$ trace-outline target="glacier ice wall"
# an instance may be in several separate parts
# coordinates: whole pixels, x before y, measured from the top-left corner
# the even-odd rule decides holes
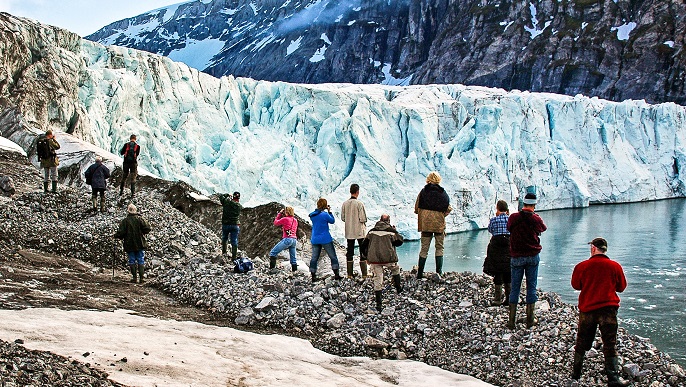
[[[104,46],[83,39],[77,49],[60,51],[49,59],[64,77],[76,76],[73,105],[59,110],[80,112],[78,124],[71,126],[73,134],[115,154],[131,133],[136,133],[143,148],[140,161],[145,168],[162,178],[185,181],[207,194],[238,190],[247,206],[276,201],[294,206],[301,215],[311,210],[319,197],[327,198],[337,213],[351,183],[360,183],[370,220],[386,211],[408,236],[415,236],[416,221],[412,206],[428,172],[439,170],[455,211],[448,218],[448,232],[485,227],[498,199],[506,199],[513,209],[520,190],[527,185],[537,185],[542,209],[586,206],[590,203],[630,202],[684,196],[684,184],[680,173],[685,164],[685,107],[670,103],[651,106],[642,101],[611,102],[597,99],[450,85],[413,86],[405,87],[342,84],[302,85],[228,77],[218,79],[162,57],[130,49]],[[65,130],[65,119],[33,119],[44,127]],[[42,115],[25,106],[23,114]]]

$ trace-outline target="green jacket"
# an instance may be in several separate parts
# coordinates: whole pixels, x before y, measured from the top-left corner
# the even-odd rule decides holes
[[[117,231],[114,236],[115,238],[123,240],[123,247],[126,252],[145,250],[147,249],[147,244],[144,235],[150,232],[151,229],[147,221],[141,216],[137,214],[128,214],[128,216],[122,220]]]
[[[232,200],[232,195],[228,194],[219,194],[218,196],[221,203],[223,207],[222,224],[225,225],[240,225],[239,218],[243,207],[240,203]]]
[[[50,138],[52,139],[48,139],[48,144],[50,148],[50,157],[42,159],[40,161],[41,168],[46,168],[57,167],[59,164],[59,159],[56,154],[55,150],[60,149],[60,145],[55,138]]]

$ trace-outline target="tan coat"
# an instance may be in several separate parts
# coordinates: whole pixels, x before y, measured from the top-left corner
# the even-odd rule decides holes
[[[366,235],[366,225],[367,219],[364,204],[359,200],[355,198],[351,198],[343,203],[341,211],[341,219],[345,224],[345,239],[363,239]]]
[[[448,205],[448,210],[444,213],[442,212],[424,209],[420,209],[418,206],[419,202],[419,197],[418,195],[415,205],[415,213],[418,214],[418,232],[425,232],[444,233],[446,228],[446,224],[445,217],[452,211],[452,207]]]
[[[59,159],[57,155],[55,155],[44,159],[40,159],[41,168],[46,168],[57,167],[59,164]],[[55,138],[48,139],[48,143],[53,153],[56,149],[60,149],[60,145]]]

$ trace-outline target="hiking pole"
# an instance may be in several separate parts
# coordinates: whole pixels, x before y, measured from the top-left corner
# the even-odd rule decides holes
[[[116,251],[116,240],[114,240],[113,246],[112,265],[112,281],[114,281],[115,273],[115,269]]]

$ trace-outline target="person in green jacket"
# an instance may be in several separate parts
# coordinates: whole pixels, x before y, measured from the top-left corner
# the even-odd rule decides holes
[[[233,195],[227,194],[219,194],[218,196],[223,208],[222,221],[222,254],[227,255],[227,245],[230,237],[232,259],[233,260],[237,259],[238,239],[240,231],[240,224],[239,219],[243,206],[239,203],[240,199],[240,192],[234,192]]]
[[[58,175],[57,168],[59,164],[59,159],[55,151],[61,148],[55,137],[52,130],[47,130],[43,136],[39,137],[37,144],[37,154],[41,167],[44,171],[44,179],[43,186],[44,192],[48,193],[48,186],[50,181],[52,181],[52,192],[57,193]]]
[[[149,224],[146,219],[139,215],[135,205],[132,203],[127,206],[127,217],[121,221],[117,231],[114,236],[117,239],[122,239],[124,250],[127,254],[129,267],[133,277],[131,282],[136,283],[138,273],[140,283],[144,283],[144,258],[147,247],[147,243],[144,236],[151,231]]]

